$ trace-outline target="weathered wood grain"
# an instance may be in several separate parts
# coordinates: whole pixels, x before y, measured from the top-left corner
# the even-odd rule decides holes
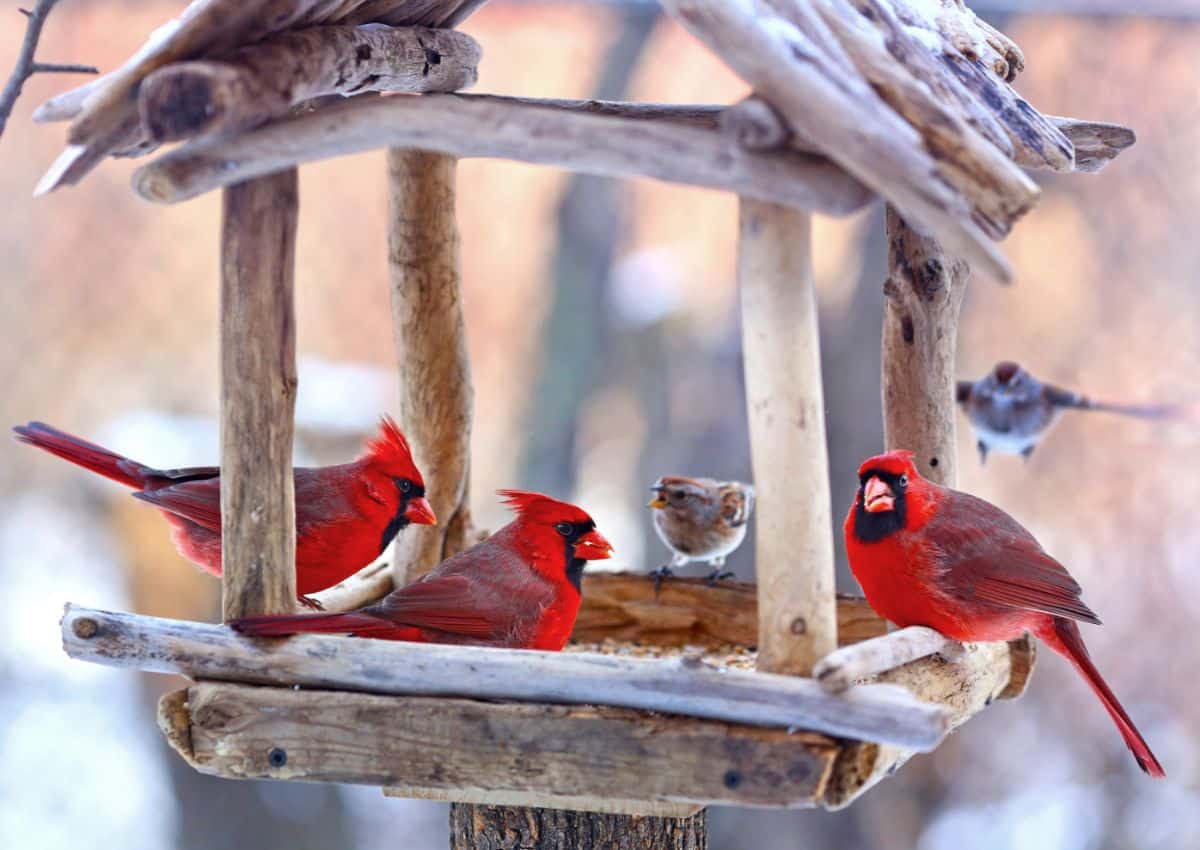
[[[811,805],[820,795],[838,749],[833,739],[812,733],[760,728],[607,707],[497,703],[307,690],[202,682],[187,688],[187,732],[169,739],[200,772],[232,778],[319,781],[403,787],[458,796],[465,793],[498,803],[492,795],[535,794],[564,806],[588,799],[652,803],[713,803],[767,806]],[[169,694],[163,699],[173,706],[179,698]]]
[[[293,106],[317,97],[368,92],[448,92],[470,87],[476,80],[481,50],[473,38],[459,32],[418,27],[388,27],[320,26],[287,32],[214,58],[172,63],[149,74],[138,88],[138,108],[143,132],[154,142],[236,132],[287,114]]]
[[[821,659],[814,668],[813,677],[830,692],[842,692],[857,682],[926,656],[937,654],[950,658],[957,657],[963,650],[962,644],[947,638],[932,629],[914,626],[838,649]]]
[[[394,579],[397,587],[411,582],[463,548],[469,522],[468,487],[473,392],[464,325],[460,265],[460,239],[456,222],[456,159],[430,152],[393,149],[388,152],[389,217],[388,261],[399,386],[400,421],[425,482],[426,492],[439,524],[409,529],[397,538],[394,548]]]
[[[1012,274],[1000,251],[972,220],[972,204],[948,182],[937,159],[926,148],[920,131],[895,112],[860,73],[847,72],[845,52],[827,30],[812,23],[813,12],[805,3],[754,1],[730,4],[720,0],[665,0],[664,7],[780,113],[789,126],[862,182],[900,208],[909,221],[934,234],[972,262],[1003,281]]]
[[[1136,144],[1136,134],[1132,129],[1122,125],[1111,123],[1047,116],[1050,121],[1070,140],[1075,150],[1074,170],[1090,174],[1098,172],[1123,151]],[[1018,162],[1029,167],[1038,167],[1037,160],[1018,157]]]
[[[998,698],[1006,694],[1014,666],[1027,666],[1020,643],[1002,643],[963,644],[965,651],[952,660],[935,656],[926,657],[878,675],[876,681],[902,685],[919,699],[945,706],[951,711],[951,728],[955,728]],[[914,754],[903,747],[849,740],[841,748],[822,802],[825,808],[836,810],[847,806],[880,781],[900,768]]]
[[[964,261],[948,254],[936,241],[913,230],[891,206],[887,211],[889,275],[884,288],[886,297],[882,352],[882,393],[886,449],[906,449],[916,452],[915,462],[921,475],[935,482],[955,487],[957,463],[956,451],[955,366],[958,318],[971,268]]]
[[[295,169],[226,188],[222,212],[221,263],[221,499],[223,615],[225,619],[292,612],[296,598],[295,553],[296,538],[292,450],[297,382],[295,359],[295,316],[293,294],[298,193]]]
[[[655,592],[653,580],[644,573],[585,573],[583,581],[583,599],[573,635],[574,640],[586,643],[597,643],[609,638],[619,641],[635,641],[656,646],[677,647],[690,645],[713,648],[758,646],[758,597],[756,584],[726,580],[713,585],[702,578],[674,577]],[[844,645],[886,634],[886,624],[862,598],[839,595],[836,601],[838,643]]]
[[[134,188],[146,199],[169,203],[185,200],[225,184],[293,165],[382,147],[417,148],[459,157],[499,157],[605,176],[642,177],[732,191],[742,195],[833,215],[846,215],[864,207],[873,196],[862,184],[823,158],[792,151],[750,152],[716,128],[703,128],[673,119],[633,118],[518,99],[430,93],[419,97],[357,98],[269,124],[233,138],[193,141],[148,163],[134,174]]]
[[[711,667],[692,658],[662,660],[582,653],[553,653],[383,641],[357,638],[305,635],[279,640],[247,639],[224,627],[67,606],[62,625],[64,647],[70,656],[88,661],[155,672],[181,673],[194,678],[414,696],[448,696],[572,705],[599,704],[767,727],[805,729],[837,737],[860,738],[924,750],[938,745],[948,719],[944,708],[916,701],[902,689],[881,685],[858,686],[840,695],[830,695],[811,679]]]
[[[103,77],[104,84],[89,92],[69,130],[69,146],[39,183],[38,195],[77,182],[109,154],[128,146],[129,128],[139,127],[136,91],[147,75],[173,62],[212,57],[264,39],[272,34],[317,25],[378,23],[395,26],[455,27],[486,0],[194,0],[177,19],[171,20],[153,32],[146,43],[119,68]]]
[[[738,261],[747,409],[758,512],[755,522],[758,594],[758,667],[769,672],[809,675],[816,661],[837,647],[832,526],[816,299],[812,266],[811,221],[806,213],[743,198],[740,202]]]
[[[704,810],[685,818],[631,817],[580,812],[566,812],[547,809],[522,809],[500,806],[480,806],[457,804],[451,806],[451,850],[491,850],[495,848],[512,847],[529,850],[615,850],[707,850],[707,815]]]

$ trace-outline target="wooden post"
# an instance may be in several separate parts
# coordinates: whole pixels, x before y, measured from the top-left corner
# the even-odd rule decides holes
[[[812,267],[810,215],[796,210],[744,198],[740,202],[739,284],[741,293],[744,361],[752,461],[757,494],[756,561],[759,613],[758,668],[770,672],[809,675],[816,661],[837,647],[832,524],[816,304]]]
[[[577,850],[608,850],[619,847],[623,850],[703,850],[707,845],[706,811],[684,818],[635,817],[548,809],[456,804],[450,808],[451,850],[480,850],[484,848],[519,848],[523,850],[557,850],[562,847]]]
[[[937,240],[916,233],[889,204],[886,215],[889,275],[884,287],[886,299],[882,347],[882,400],[886,448],[914,450],[918,469],[926,478],[952,488],[956,482],[955,360],[958,317],[970,269],[966,261],[947,255]],[[908,760],[912,754],[908,749],[863,740],[848,743],[839,754],[826,791],[825,808],[842,809]],[[883,673],[878,680],[906,685],[924,699],[931,693],[922,687],[921,674],[934,659]],[[1029,641],[1015,642],[1009,659],[1016,659],[1016,678],[1006,675],[1005,694],[1019,695],[1032,663],[1032,651],[1016,652],[1016,646],[1031,647]],[[965,707],[977,698],[964,689],[954,698]]]
[[[296,602],[294,486],[292,464],[294,402],[297,388],[293,291],[295,237],[298,207],[297,172],[291,169],[226,188],[223,194],[221,320],[221,488],[223,595],[224,619],[292,612]]]
[[[426,484],[427,496],[437,516],[439,525],[408,528],[397,540],[394,553],[394,581],[400,586],[426,573],[447,556],[464,548],[470,525],[468,501],[469,452],[473,396],[462,309],[459,236],[455,216],[456,186],[456,158],[424,151],[392,149],[388,153],[390,196],[389,264],[400,389],[400,419]]]
[[[908,449],[915,452],[917,467],[924,477],[952,488],[956,482],[955,360],[958,318],[970,269],[965,261],[947,255],[937,241],[915,232],[890,205],[887,214],[889,276],[885,284],[886,302],[882,346],[882,398],[886,449]]]

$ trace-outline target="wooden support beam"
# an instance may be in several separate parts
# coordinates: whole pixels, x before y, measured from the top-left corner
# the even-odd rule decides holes
[[[388,786],[393,794],[510,804],[516,794],[538,806],[558,808],[577,806],[664,816],[691,815],[697,803],[767,806],[812,806],[821,795],[838,749],[833,739],[813,733],[761,728],[598,706],[566,706],[393,696],[202,682],[162,697],[159,713],[168,729],[184,731],[168,737],[174,748],[200,772],[236,779],[284,779]]]
[[[721,0],[664,0],[664,7],[776,109],[790,127],[874,191],[896,205],[924,231],[932,233],[998,279],[1007,281],[1012,273],[1004,257],[982,229],[972,222],[972,205],[950,178],[935,150],[931,150],[923,133],[935,130],[931,121],[915,126],[895,111],[874,89],[809,3],[752,1],[732,4]],[[974,163],[994,177],[998,190],[1002,179],[990,165]]]
[[[884,288],[886,297],[882,352],[882,392],[886,449],[907,449],[916,452],[916,464],[923,477],[952,488],[956,480],[956,458],[955,359],[958,317],[971,268],[962,260],[947,254],[936,241],[911,229],[894,208],[887,207],[888,258],[889,275]]]
[[[226,188],[223,199],[221,249],[221,498],[223,615],[225,619],[292,612],[296,598],[295,555],[296,538],[292,452],[296,385],[293,285],[298,198],[296,170],[292,169]]]
[[[812,267],[811,220],[806,213],[742,198],[740,205],[738,276],[741,298],[745,377],[754,481],[758,499],[756,542],[759,626],[758,666],[766,671],[808,676],[817,660],[837,647],[837,632],[831,511],[816,301]]]
[[[149,74],[139,86],[137,99],[142,130],[150,140],[160,142],[240,131],[286,114],[294,106],[317,97],[368,92],[448,92],[470,87],[476,81],[481,49],[471,37],[453,30],[378,26],[320,26],[283,32],[269,39],[215,57],[169,64]]]
[[[226,184],[297,164],[384,147],[420,148],[458,157],[497,157],[612,177],[643,177],[731,191],[742,195],[833,215],[847,215],[865,206],[874,197],[862,184],[823,158],[792,151],[750,152],[715,127],[706,128],[667,118],[617,116],[532,100],[452,94],[430,94],[417,97],[357,98],[269,124],[229,139],[200,140],[183,145],[140,168],[134,176],[134,188],[148,200],[170,203],[182,201]]]
[[[713,667],[694,658],[652,659],[584,653],[555,653],[305,635],[270,642],[241,637],[226,627],[94,610],[68,605],[62,623],[64,647],[70,656],[108,665],[187,675],[192,678],[412,696],[445,696],[571,705],[598,704],[766,727],[805,729],[832,736],[884,742],[924,751],[937,746],[949,719],[943,707],[919,702],[901,688],[884,685],[860,685],[840,695],[830,695],[811,679]]]
[[[451,850],[476,850],[512,846],[508,842],[515,839],[522,850],[609,850],[614,847],[623,850],[704,850],[707,846],[707,811],[701,811],[687,818],[637,817],[598,814],[590,812],[566,812],[547,809],[523,809],[493,806],[451,806]]]
[[[397,366],[400,378],[400,420],[426,484],[427,495],[438,519],[438,525],[413,528],[398,536],[394,551],[394,577],[397,587],[415,579],[465,547],[469,528],[468,484],[473,395],[463,316],[459,235],[456,222],[456,161],[453,157],[423,151],[394,149],[388,151],[389,207],[388,253]]]
[[[575,641],[597,643],[609,639],[668,647],[695,646],[713,648],[758,646],[759,637],[758,597],[756,584],[726,580],[712,586],[706,579],[675,577],[656,592],[653,581],[644,573],[585,573],[583,581],[583,599],[573,635]],[[836,601],[837,635],[839,645],[849,644],[886,634],[886,624],[862,598],[839,595]]]
[[[880,674],[875,681],[904,686],[918,699],[943,705],[951,710],[951,728],[955,728],[998,698],[1010,695],[1009,683],[1015,669],[1027,669],[1032,662],[1021,657],[1031,652],[1031,640],[1011,642],[964,644],[965,651],[952,660],[932,655]],[[914,753],[902,747],[858,741],[847,741],[841,749],[822,802],[825,809],[843,809],[884,778],[899,769]]]

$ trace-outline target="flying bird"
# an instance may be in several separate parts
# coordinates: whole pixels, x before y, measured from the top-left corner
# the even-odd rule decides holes
[[[734,574],[723,570],[726,558],[743,542],[754,505],[754,487],[740,482],[678,476],[662,476],[650,489],[655,496],[649,501],[656,533],[672,552],[671,561],[651,572],[657,585],[676,570],[693,561],[705,562],[711,567],[710,584]]]
[[[1028,631],[1072,663],[1102,702],[1141,769],[1153,777],[1165,776],[1163,768],[1091,660],[1076,622],[1100,623],[1099,619],[1081,599],[1081,588],[1062,565],[1046,553],[1031,534],[1002,510],[976,497],[934,484],[920,476],[908,451],[894,451],[868,459],[859,468],[860,485],[843,526],[850,567],[873,610],[899,626],[926,626],[958,641],[995,641],[1016,639]]]
[[[1015,362],[1001,361],[986,376],[976,381],[958,381],[956,389],[956,399],[968,417],[976,437],[981,463],[986,462],[989,451],[1018,455],[1028,459],[1041,439],[1064,411],[1070,409],[1101,411],[1149,419],[1168,419],[1195,415],[1194,406],[1171,404],[1127,404],[1095,401],[1083,395],[1040,381]]]
[[[299,599],[311,607],[318,607],[308,595],[335,585],[373,561],[408,523],[435,524],[435,514],[425,497],[424,483],[405,438],[391,418],[383,417],[378,437],[368,443],[366,453],[352,463],[318,468],[295,468],[294,475],[296,518],[296,576]],[[221,575],[220,468],[200,467],[163,470],[152,468],[36,421],[13,429],[17,440],[34,446],[134,489],[134,497],[158,507],[171,527],[172,540],[181,555],[212,575]]]
[[[256,636],[280,636],[303,632],[349,633],[359,637],[558,651],[564,647],[573,629],[581,600],[581,577],[587,561],[609,558],[613,549],[587,513],[575,506],[534,492],[503,490],[498,492],[518,514],[512,522],[473,547],[446,560],[422,578],[395,591],[376,603],[348,613],[269,616],[232,620],[229,625],[240,633]]]

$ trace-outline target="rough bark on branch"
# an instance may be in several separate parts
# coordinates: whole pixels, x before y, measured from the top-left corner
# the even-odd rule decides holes
[[[134,175],[135,189],[147,199],[173,204],[226,184],[291,165],[383,147],[419,148],[458,157],[499,157],[605,176],[643,177],[721,189],[764,200],[833,215],[845,215],[862,208],[873,198],[862,184],[825,159],[792,151],[750,152],[714,128],[705,129],[670,119],[616,117],[529,100],[448,94],[350,100],[300,116],[277,121],[230,139],[199,140],[185,145],[140,168]]]
[[[958,317],[970,272],[967,263],[946,253],[935,240],[915,232],[890,205],[887,214],[889,276],[885,284],[886,303],[884,320],[882,358],[882,392],[886,449],[906,449],[916,452],[915,462],[922,476],[953,488],[956,480],[956,449],[955,362]]]
[[[451,809],[451,850],[490,850],[494,848],[513,846],[526,850],[558,850],[563,847],[578,850],[705,850],[707,846],[707,814],[703,811],[686,818],[631,817],[535,808],[531,809],[463,804],[452,804]]]
[[[44,24],[49,14],[60,0],[38,0],[32,10],[21,10],[27,17],[26,29],[13,71],[0,94],[0,136],[2,136],[8,119],[26,81],[35,73],[98,73],[97,69],[90,66],[36,62],[35,54]]]
[[[787,124],[861,181],[902,209],[909,220],[946,241],[953,249],[1001,280],[1008,280],[1011,273],[1005,259],[980,228],[971,221],[972,204],[948,183],[936,158],[926,150],[921,134],[881,98],[861,75],[845,73],[839,56],[824,49],[825,34],[804,29],[799,14],[785,15],[763,0],[742,4],[725,3],[720,0],[665,0],[665,6],[683,25],[704,42],[783,116]],[[798,3],[787,11],[806,8]]]
[[[381,26],[322,26],[282,33],[266,41],[240,48],[227,56],[169,64],[148,75],[139,87],[138,100],[141,125],[148,138],[155,142],[237,132],[287,114],[292,107],[316,97],[367,92],[448,92],[470,87],[476,81],[480,47],[470,36],[454,31],[414,27],[392,28]]]
[[[296,540],[292,457],[294,405],[297,387],[293,290],[298,197],[296,170],[292,169],[227,188],[224,195],[221,252],[221,496],[223,614],[225,619],[293,612],[296,598],[295,552]]]

